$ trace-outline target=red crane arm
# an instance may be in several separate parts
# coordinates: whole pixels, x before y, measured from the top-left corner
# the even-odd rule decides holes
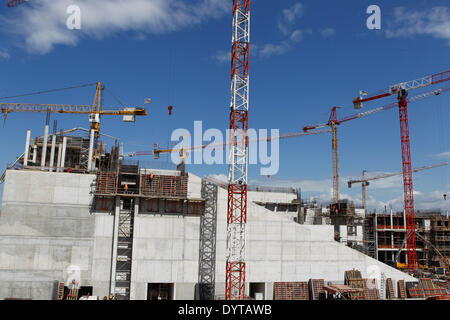
[[[384,106],[376,108],[366,111],[347,116],[343,118],[333,120],[333,111],[336,112],[335,106],[332,110],[332,115],[328,123],[318,125],[306,126],[302,129],[305,131],[308,131],[325,127],[330,125],[331,122],[338,124],[367,116],[383,111],[397,107],[399,103],[395,102]],[[436,96],[446,92],[450,91],[450,86],[446,87],[440,89],[434,90],[414,96],[408,99],[408,103],[417,102],[432,96]]]
[[[387,90],[384,90],[375,94],[367,96],[361,96],[354,99],[353,102],[355,109],[359,109],[362,108],[364,102],[366,102],[374,100],[393,95],[398,93],[400,89],[404,89],[408,91],[433,85],[448,81],[450,81],[450,70],[410,81],[404,82],[389,86]]]

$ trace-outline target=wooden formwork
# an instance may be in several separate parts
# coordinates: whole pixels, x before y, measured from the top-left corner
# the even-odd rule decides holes
[[[364,281],[364,292],[365,300],[380,300],[380,295],[377,285],[376,279],[363,279]]]
[[[274,300],[309,300],[309,296],[308,283],[306,282],[274,282]]]
[[[164,197],[180,197],[185,198],[187,197],[188,183],[188,176],[179,176],[149,175],[141,175],[141,194],[146,196],[157,197],[161,196]]]
[[[318,300],[322,298],[324,293],[325,293],[324,288],[324,279],[311,279],[309,280],[310,290],[310,296],[311,300]]]
[[[389,299],[394,299],[395,297],[394,290],[394,286],[392,278],[387,278],[386,281],[386,298]]]
[[[434,283],[431,278],[422,278],[421,280],[422,284],[425,294],[426,297],[430,297],[444,295],[446,294],[446,292],[445,288],[439,286]]]
[[[407,297],[405,282],[404,280],[399,280],[398,283],[398,298],[401,299],[406,299]]]
[[[349,297],[356,300],[365,299],[365,294],[364,290],[365,286],[365,282],[363,278],[362,280],[361,272],[358,270],[352,269],[354,270],[351,270],[345,271],[344,276],[344,284],[354,289],[356,289],[359,291],[349,293]]]
[[[406,285],[407,290],[410,297],[413,298],[425,298],[425,293],[421,286],[418,282],[407,282]]]
[[[96,180],[95,191],[96,194],[107,194],[105,195],[112,194],[110,195],[118,193],[117,192],[117,173],[114,171],[99,171],[97,174]]]

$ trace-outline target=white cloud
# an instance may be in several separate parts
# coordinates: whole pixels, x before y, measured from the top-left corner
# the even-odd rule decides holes
[[[450,7],[434,7],[428,10],[408,9],[404,7],[399,7],[394,9],[393,20],[386,31],[386,35],[388,38],[411,37],[418,35],[424,35],[446,40],[450,43]]]
[[[213,59],[221,63],[229,63],[231,60],[231,53],[228,51],[221,50],[217,52],[214,54]]]
[[[159,34],[173,31],[201,23],[208,19],[217,18],[231,10],[229,1],[219,0],[200,0],[185,2],[181,0],[83,0],[42,0],[34,2],[31,6],[22,7],[12,16],[0,15],[0,22],[8,32],[18,37],[29,52],[45,54],[51,51],[55,45],[65,45],[76,46],[82,37],[104,38],[118,32],[131,31],[136,31],[140,33],[146,33]],[[68,17],[66,10],[68,6],[75,4],[81,8],[81,30],[67,30],[66,21]]]
[[[444,152],[437,154],[434,155],[435,157],[443,159],[449,159],[450,157],[450,151],[446,151],[448,152]]]
[[[0,49],[0,60],[8,60],[10,58],[10,54],[5,50],[4,49]]]
[[[291,34],[290,39],[293,42],[301,42],[299,41],[303,40],[303,33],[302,31],[297,29],[298,30],[296,30]]]
[[[283,42],[279,44],[266,44],[262,45],[259,49],[258,55],[264,58],[265,58],[276,55],[281,55],[287,52],[290,48],[289,44],[287,42]]]
[[[336,31],[332,28],[325,28],[320,30],[320,35],[321,33],[322,37],[327,38],[332,36],[335,35]]]
[[[290,32],[290,30],[298,18],[303,15],[304,9],[303,10],[303,5],[300,3],[295,3],[292,7],[288,8],[282,10],[282,12],[281,16],[278,21],[278,27],[281,32],[285,35],[288,35]]]

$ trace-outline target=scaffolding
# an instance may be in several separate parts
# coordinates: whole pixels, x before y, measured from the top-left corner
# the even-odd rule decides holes
[[[116,259],[115,278],[114,293],[117,300],[130,300],[132,261],[133,238],[135,206],[138,200],[139,199],[129,198],[127,199],[120,199],[120,208],[118,211],[118,229],[117,244]]]
[[[212,182],[203,178],[201,191],[202,197],[206,200],[204,214],[200,219],[200,233],[199,256],[199,278],[198,282],[199,288],[199,300],[214,300],[215,294],[215,276],[216,254],[216,243],[217,221],[217,198],[218,186]]]

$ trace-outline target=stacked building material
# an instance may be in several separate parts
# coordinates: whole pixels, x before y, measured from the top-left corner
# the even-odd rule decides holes
[[[387,278],[386,281],[386,298],[389,299],[393,299],[395,298],[394,287],[393,280],[391,278]]]
[[[430,297],[444,295],[446,294],[446,289],[439,286],[434,283],[433,282],[431,278],[422,278],[421,280],[424,292],[426,297]]]
[[[310,279],[309,282],[310,294],[311,300],[320,300],[324,298],[325,291],[324,290],[324,279]]]
[[[398,283],[398,298],[401,299],[406,299],[407,297],[406,288],[404,280],[399,280]]]
[[[408,293],[409,297],[414,298],[425,298],[425,294],[423,289],[420,283],[418,282],[406,282],[406,286]]]
[[[353,299],[365,299],[365,281],[366,280],[362,279],[361,272],[358,270],[352,269],[354,270],[345,271],[344,276],[344,284],[359,291],[351,292],[350,294],[350,298]]]
[[[377,284],[376,279],[363,279],[364,281],[364,294],[365,300],[380,300],[380,296],[379,291],[377,287]]]
[[[354,293],[358,293],[359,291],[358,289],[350,288],[349,286],[340,284],[329,284],[324,286],[324,291],[325,291],[329,294],[330,294],[336,298],[344,299],[345,300],[352,299],[351,294]]]
[[[308,283],[306,282],[275,282],[274,285],[274,300],[309,300]]]

